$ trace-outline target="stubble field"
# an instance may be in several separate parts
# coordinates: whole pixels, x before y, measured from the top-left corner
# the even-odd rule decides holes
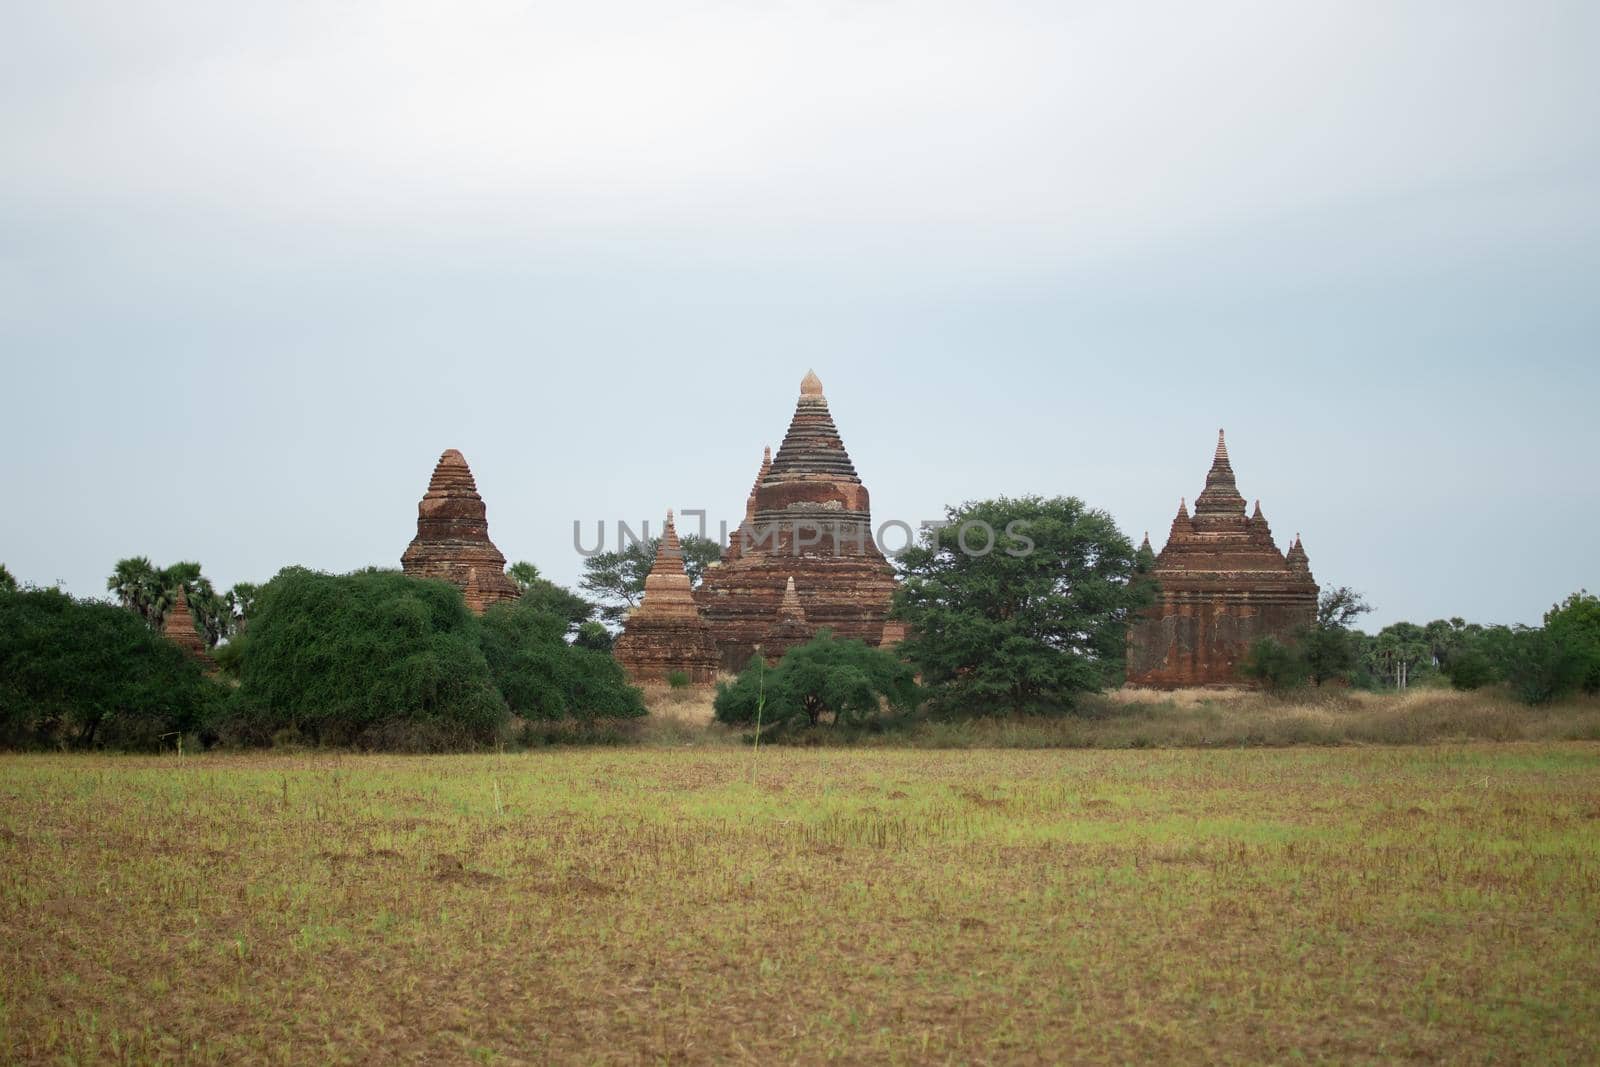
[[[748,1061],[1379,1060],[1591,1062],[1600,1056],[1600,744],[1574,743],[1216,751],[592,750],[449,757],[283,755],[0,757],[0,1062]]]

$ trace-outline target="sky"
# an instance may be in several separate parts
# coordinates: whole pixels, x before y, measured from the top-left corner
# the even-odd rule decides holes
[[[815,368],[879,522],[937,520],[948,504],[1004,494],[1075,494],[1160,548],[1180,499],[1198,494],[1221,426],[1243,495],[1261,503],[1281,545],[1299,531],[1319,582],[1359,588],[1376,608],[1368,628],[1400,619],[1532,623],[1569,591],[1600,588],[1600,421],[1600,64],[1600,4],[1546,2],[902,3],[898,2],[416,3],[65,1],[6,6],[0,75],[0,560],[21,580],[99,596],[117,558],[198,559],[216,584],[265,580],[289,563],[335,571],[398,563],[438,453],[459,447],[473,467],[500,550],[570,585],[582,570],[572,533],[697,507],[736,524],[765,444],[779,444],[806,369]]]

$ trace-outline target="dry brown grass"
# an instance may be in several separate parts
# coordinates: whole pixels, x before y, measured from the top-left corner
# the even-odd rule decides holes
[[[873,737],[823,737],[822,741],[936,747],[1189,748],[1423,744],[1480,741],[1600,741],[1600,699],[1578,697],[1543,708],[1528,708],[1497,689],[1467,693],[1429,688],[1396,695],[1336,689],[1307,690],[1284,699],[1249,690],[1157,691],[1125,689],[1087,700],[1073,713],[1059,716],[917,723],[906,730]]]
[[[715,687],[685,687],[676,689],[666,686],[647,686],[643,688],[645,705],[653,719],[681,724],[704,725],[711,723],[713,719]]]
[[[450,757],[304,755],[0,757],[0,1062],[773,1062],[1317,1061],[1594,1062],[1600,1055],[1600,744],[1572,743],[1212,751],[584,750]]]

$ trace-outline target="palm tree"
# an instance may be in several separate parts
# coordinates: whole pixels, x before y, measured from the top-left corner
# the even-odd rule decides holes
[[[116,595],[120,604],[124,607],[134,611],[152,626],[159,626],[164,607],[157,614],[156,603],[159,594],[160,576],[148,557],[133,557],[117,561],[113,574],[107,580],[107,590]]]

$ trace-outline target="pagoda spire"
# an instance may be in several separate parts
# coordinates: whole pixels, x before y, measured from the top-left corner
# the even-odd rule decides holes
[[[794,576],[790,575],[787,579],[786,585],[778,613],[779,622],[795,620],[805,623],[805,613],[797,592]]]
[[[1245,501],[1238,491],[1225,439],[1225,432],[1220,429],[1211,467],[1206,477],[1206,486],[1196,501],[1195,512],[1196,519],[1231,519],[1237,522],[1242,520],[1245,510]]]
[[[695,602],[675,524],[675,516],[669,508],[640,604],[624,619],[623,630],[614,647],[614,656],[635,684],[669,684],[677,674],[687,675],[693,685],[709,685],[714,681],[719,653]]]
[[[1292,570],[1310,575],[1308,555],[1303,546],[1299,532],[1297,533],[1293,542],[1285,557],[1287,563]]]
[[[695,611],[690,582],[685,566],[681,544],[676,530],[674,513],[670,508],[666,515],[665,527],[658,541],[655,559],[647,577],[639,611],[659,614],[664,612],[693,615]]]
[[[801,391],[792,421],[768,469],[768,478],[780,480],[825,478],[837,484],[861,484],[831,415],[821,382],[812,370],[808,372],[801,384]]]
[[[1186,498],[1180,498],[1180,504],[1176,515],[1173,520],[1169,534],[1168,541],[1169,545],[1175,541],[1189,539],[1195,529],[1194,521],[1191,517],[1187,507]]]
[[[777,664],[787,651],[810,640],[813,633],[798,595],[794,578],[791,574],[787,579],[782,598],[774,621],[764,634],[760,643],[762,655],[769,663]]]
[[[1249,522],[1250,532],[1252,541],[1265,547],[1276,548],[1272,535],[1270,526],[1263,513],[1259,499],[1256,499]]]
[[[765,446],[763,453],[763,458],[753,485],[748,496],[745,515],[745,523],[753,525],[755,521],[757,494],[762,483],[766,478],[771,469],[772,463],[772,451],[770,446]]]

